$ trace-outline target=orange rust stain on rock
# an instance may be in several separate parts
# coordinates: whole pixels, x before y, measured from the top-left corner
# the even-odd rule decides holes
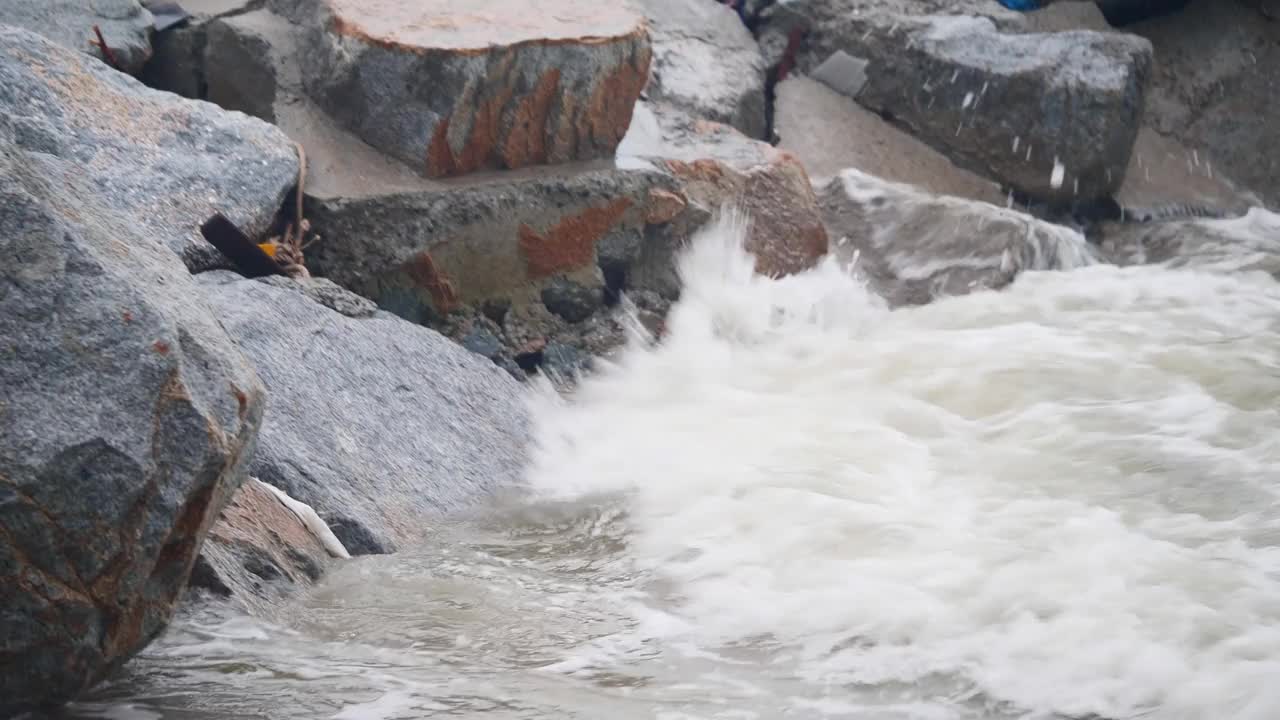
[[[438,266],[429,252],[424,251],[418,255],[405,266],[405,271],[411,282],[428,292],[435,310],[443,315],[455,309],[458,303],[458,294],[454,284],[443,270]]]
[[[677,216],[687,205],[686,199],[681,194],[661,189],[651,189],[648,195],[648,201],[645,213],[645,224],[660,224],[669,222]]]
[[[632,204],[630,198],[619,198],[604,206],[589,208],[581,213],[563,219],[542,235],[523,223],[518,230],[518,244],[526,260],[529,276],[533,279],[545,278],[560,272],[570,271],[589,265],[594,259],[596,242],[615,225]]]
[[[509,132],[504,144],[503,161],[508,168],[519,168],[530,164],[546,162],[547,158],[546,137],[549,111],[559,88],[561,73],[557,67],[542,74],[531,93],[520,100],[514,112]]]
[[[651,57],[651,53],[647,45],[637,48],[633,62],[620,64],[596,86],[579,121],[578,134],[600,145],[612,147],[621,141],[629,126],[635,102],[647,81]]]
[[[698,180],[715,183],[723,181],[726,176],[726,167],[720,162],[713,159],[705,158],[688,162],[677,160],[667,160],[663,162],[671,172],[683,178],[690,180]]]
[[[481,101],[475,111],[467,138],[461,152],[454,153],[447,139],[452,117],[443,118],[437,125],[427,149],[427,163],[426,174],[431,177],[442,177],[469,173],[496,163],[495,150],[499,143],[500,123],[505,106],[510,102],[514,94],[514,88],[508,83],[491,92],[487,99]]]

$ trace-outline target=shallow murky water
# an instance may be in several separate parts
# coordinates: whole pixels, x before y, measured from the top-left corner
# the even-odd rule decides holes
[[[669,320],[670,335],[658,347],[639,346],[563,400],[543,391],[535,397],[539,444],[525,489],[433,531],[425,546],[396,556],[356,559],[272,617],[255,619],[214,608],[180,622],[117,681],[72,710],[76,717],[392,719],[455,715],[494,718],[856,718],[895,719],[1044,718],[1272,719],[1280,702],[1280,352],[1280,286],[1270,275],[1102,266],[1024,276],[1011,288],[890,312],[834,265],[779,282],[754,277],[724,228],[702,239],[685,261],[686,296]]]

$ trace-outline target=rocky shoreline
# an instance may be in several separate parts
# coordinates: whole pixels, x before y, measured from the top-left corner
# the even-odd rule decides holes
[[[208,593],[251,608],[277,601],[350,555],[394,552],[423,539],[433,520],[519,481],[530,428],[520,382],[539,374],[565,385],[621,346],[638,324],[655,339],[680,289],[674,258],[701,226],[727,206],[751,218],[747,247],[762,274],[792,275],[834,255],[894,307],[1010,285],[1023,270],[1065,270],[1093,263],[1164,263],[1280,275],[1276,247],[1258,247],[1248,263],[1225,251],[1280,235],[1280,172],[1276,79],[1266,69],[1280,66],[1280,28],[1247,2],[1198,0],[1179,13],[1113,29],[1093,3],[1062,2],[1033,13],[1012,12],[993,0],[629,0],[624,4],[537,0],[517,9],[502,0],[185,0],[181,2],[19,0],[0,8],[0,492],[0,718],[72,699],[114,671],[161,633],[180,605]],[[221,214],[272,267],[264,278],[211,245],[200,228]]]

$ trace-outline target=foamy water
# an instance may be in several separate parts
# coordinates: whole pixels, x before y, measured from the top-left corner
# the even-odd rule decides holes
[[[1267,274],[1098,265],[1067,272],[1024,273],[1011,288],[892,311],[833,263],[801,276],[774,281],[754,276],[730,222],[702,236],[681,263],[686,289],[660,344],[644,339],[566,397],[535,392],[538,443],[526,490],[438,530],[429,546],[397,556],[355,559],[275,618],[257,620],[226,614],[188,619],[136,664],[130,675],[77,710],[81,717],[414,718],[445,714],[506,718],[1121,718],[1271,720],[1280,704],[1280,365],[1280,284]]]

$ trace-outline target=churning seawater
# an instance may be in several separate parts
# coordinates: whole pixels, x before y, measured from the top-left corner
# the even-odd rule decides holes
[[[833,263],[782,281],[755,277],[731,221],[702,235],[682,261],[686,289],[661,343],[637,343],[566,397],[534,392],[537,444],[525,487],[481,510],[432,528],[429,542],[411,552],[345,562],[312,591],[260,619],[213,607],[180,621],[118,680],[72,710],[73,716],[148,719],[321,718],[375,720],[429,717],[651,719],[865,718],[878,720],[996,718],[1151,718],[1161,720],[1274,720],[1280,708],[1280,285],[1269,275],[1098,265],[1067,272],[1028,272],[1010,288],[890,311]]]

